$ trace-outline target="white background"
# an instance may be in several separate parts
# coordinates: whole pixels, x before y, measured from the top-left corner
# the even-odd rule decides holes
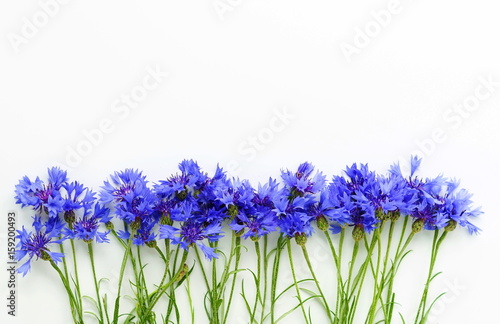
[[[474,193],[475,204],[483,206],[484,213],[475,223],[484,230],[479,236],[469,236],[464,229],[457,230],[446,243],[437,268],[445,273],[435,282],[436,291],[449,291],[449,298],[435,318],[438,323],[493,323],[498,321],[500,239],[497,212],[499,189],[500,53],[498,7],[491,1],[364,1],[348,2],[279,0],[273,1],[224,0],[186,1],[52,1],[22,1],[2,1],[0,5],[0,177],[1,221],[11,209],[20,213],[19,224],[28,224],[30,215],[14,203],[14,186],[23,175],[44,177],[48,166],[57,165],[67,169],[71,178],[80,180],[96,190],[111,172],[129,167],[142,169],[152,181],[170,175],[183,158],[194,158],[210,173],[218,162],[229,169],[230,175],[248,178],[254,183],[279,174],[280,168],[294,168],[307,159],[329,176],[340,173],[347,163],[368,162],[371,168],[383,173],[394,161],[407,161],[411,153],[424,157],[422,175],[431,177],[440,173],[462,179],[462,186]],[[60,287],[44,278],[41,264],[27,277],[19,278],[18,317],[12,320],[4,306],[0,306],[1,323],[67,323],[67,302]],[[402,270],[410,279],[401,286],[413,289],[411,276],[424,268],[416,257]],[[162,71],[157,83],[149,79],[150,91],[139,88],[151,69]],[[7,272],[0,274],[0,305],[6,303]],[[119,102],[130,94],[138,100],[132,109]],[[1,251],[5,250],[5,220],[0,226]],[[460,282],[460,290],[449,289],[449,282]],[[276,119],[279,114],[291,115],[283,122]],[[482,84],[489,79],[492,84],[489,92]],[[5,264],[6,256],[1,252],[0,263]]]

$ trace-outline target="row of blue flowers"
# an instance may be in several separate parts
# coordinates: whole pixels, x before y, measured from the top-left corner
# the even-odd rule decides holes
[[[24,227],[19,231],[19,242],[16,256],[19,261],[25,260],[18,271],[24,275],[28,274],[32,259],[42,259],[58,264],[65,255],[55,248],[66,240],[102,243],[110,243],[110,232],[123,242],[131,241],[133,245],[157,248],[159,241],[164,240],[187,251],[192,247],[200,249],[208,260],[219,258],[216,242],[225,236],[231,235],[256,242],[271,232],[277,232],[286,238],[294,238],[299,245],[304,245],[308,237],[315,233],[329,231],[333,236],[349,229],[355,242],[361,241],[388,220],[395,221],[404,217],[412,224],[411,230],[414,234],[422,229],[451,231],[458,225],[465,228],[471,233],[479,233],[479,229],[470,220],[482,213],[480,209],[472,207],[471,194],[459,187],[459,181],[441,176],[426,179],[416,175],[422,159],[412,157],[408,174],[404,174],[399,164],[392,165],[386,174],[379,174],[369,169],[367,164],[354,164],[346,168],[344,175],[334,175],[330,181],[309,162],[302,163],[295,171],[281,170],[281,181],[270,178],[266,183],[253,187],[249,181],[231,178],[218,166],[213,175],[206,174],[194,160],[184,160],[179,165],[179,172],[165,179],[150,184],[142,172],[132,169],[115,172],[105,181],[98,194],[79,182],[68,180],[67,172],[55,167],[48,169],[48,179],[23,177],[15,189],[16,203],[34,210],[32,230]]]

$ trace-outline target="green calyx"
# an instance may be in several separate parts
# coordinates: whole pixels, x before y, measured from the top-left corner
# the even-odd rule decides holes
[[[358,242],[362,240],[364,236],[364,226],[360,224],[357,225],[356,224],[353,230],[352,235],[354,241]]]

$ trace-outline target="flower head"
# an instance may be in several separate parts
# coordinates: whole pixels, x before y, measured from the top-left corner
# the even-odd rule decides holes
[[[27,256],[28,260],[17,270],[25,276],[28,273],[31,267],[31,262],[33,258],[47,260],[47,261],[60,262],[64,256],[62,253],[54,252],[50,251],[49,246],[51,244],[58,244],[62,243],[63,239],[60,239],[64,225],[58,217],[51,217],[43,224],[39,216],[35,216],[33,224],[35,231],[33,232],[28,232],[24,226],[18,232],[17,238],[19,239],[15,256],[19,262]]]
[[[159,230],[161,239],[170,239],[173,244],[179,244],[183,249],[188,250],[188,248],[196,244],[204,253],[207,259],[218,258],[214,248],[208,246],[203,242],[206,238],[210,242],[214,242],[219,240],[223,235],[221,223],[214,223],[210,224],[206,227],[199,223],[194,221],[186,221],[178,228],[168,225],[161,225]]]
[[[137,170],[127,169],[120,172],[116,172],[110,176],[111,182],[105,181],[101,193],[101,201],[104,203],[114,203],[115,211],[116,216],[129,224],[134,222],[141,223],[145,218],[150,218],[154,210],[153,208],[156,203],[156,196],[147,186],[146,178]]]
[[[286,187],[289,189],[291,194],[295,196],[302,196],[307,193],[316,193],[320,191],[325,184],[325,176],[320,172],[316,172],[316,174],[311,177],[314,170],[314,166],[310,162],[305,162],[300,164],[297,171],[294,173],[288,170],[282,171],[281,175]]]
[[[80,182],[75,181],[70,183],[65,183],[61,186],[65,189],[65,195],[63,194],[64,201],[63,208],[65,212],[72,212],[79,209],[83,209],[85,213],[89,209],[90,209],[95,200],[95,193],[88,188],[83,186]]]
[[[16,199],[16,203],[20,204],[24,207],[28,206],[32,206],[37,213],[44,213],[53,216],[57,216],[59,212],[63,211],[64,201],[59,191],[63,185],[67,180],[67,173],[56,167],[48,168],[48,181],[45,183],[37,177],[35,181],[31,181],[27,176],[24,176],[15,187]]]

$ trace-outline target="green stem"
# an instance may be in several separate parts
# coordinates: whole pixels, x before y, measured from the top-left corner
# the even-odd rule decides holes
[[[344,300],[347,300],[347,292],[345,284],[342,278],[342,262],[343,246],[345,238],[345,229],[343,226],[340,233],[338,255],[338,262],[339,266],[338,269],[339,276],[341,283],[337,288],[337,295],[336,308],[337,310],[336,315],[335,324],[342,324],[341,320],[342,320],[341,316],[343,309]]]
[[[279,237],[277,243],[273,265],[272,275],[271,282],[271,303],[270,308],[271,324],[275,324],[275,310],[276,296],[277,280],[278,280],[277,276],[279,271],[279,267],[282,248],[284,238],[282,233]]]
[[[388,239],[383,265],[382,276],[379,285],[376,298],[375,297],[374,302],[380,300],[382,304],[382,310],[384,313],[384,318],[388,319],[388,314],[386,314],[386,309],[382,302],[382,294],[384,289],[387,284],[387,268],[391,249],[392,245],[392,241],[395,227],[396,220],[391,220],[391,222],[389,230]],[[375,314],[373,314],[371,320],[372,324],[375,319]],[[374,312],[376,310],[374,307]],[[385,321],[388,323],[390,322]]]
[[[337,276],[336,303],[334,323],[338,323],[339,319],[338,314],[339,316],[340,299],[343,298],[344,294],[343,286],[343,282],[341,270],[341,266],[340,262],[339,257],[336,252],[334,245],[331,239],[330,234],[328,231],[324,231],[324,233],[327,239],[337,271]]]
[[[118,288],[117,297],[115,301],[114,313],[113,320],[113,324],[118,324],[119,312],[121,291],[125,270],[126,266],[131,248],[132,240],[128,240],[128,243],[125,250],[124,255],[121,266],[118,284]]]
[[[131,259],[136,279],[136,286],[139,304],[142,305],[139,309],[147,308],[149,299],[147,298],[148,294],[147,284],[145,276],[143,262],[142,264],[141,246],[137,245],[136,247],[137,263],[138,264],[134,263],[135,259],[132,255]],[[139,315],[139,319],[144,321],[144,323],[150,323],[153,319],[149,317],[149,313],[146,317],[142,318]],[[138,315],[142,313],[138,313]]]
[[[175,287],[171,286],[170,296],[167,309],[166,315],[166,319],[168,320],[172,311],[175,301]],[[171,274],[176,273],[178,268],[177,267],[177,263],[180,247],[181,246],[178,246],[175,252],[175,253],[172,266],[172,272],[170,272],[167,266],[166,271]],[[163,282],[158,286],[160,287],[165,283]],[[182,266],[184,265],[179,265]],[[170,279],[172,278],[171,276]]]
[[[287,247],[289,258],[290,265],[294,282],[294,284],[299,302],[300,307],[306,324],[310,323],[309,322],[304,306],[304,303],[301,297],[300,290],[298,286],[293,260],[291,246],[290,239],[287,239]]]
[[[433,278],[433,273],[435,264],[440,246],[446,236],[448,232],[444,231],[438,240],[439,233],[439,229],[436,229],[434,232],[430,264],[427,278],[426,282],[422,296],[417,314],[415,321],[416,324],[424,324],[426,320],[427,315],[426,305],[428,297],[428,292],[431,282]],[[420,315],[420,320],[418,319]]]
[[[250,323],[253,324],[255,320],[256,311],[257,309],[257,305],[260,301],[262,305],[262,296],[260,295],[261,277],[262,258],[259,244],[258,240],[254,242],[254,243],[257,260],[257,271],[256,290],[255,299],[253,309],[251,315]]]
[[[74,240],[70,239],[73,261],[73,265],[75,273],[75,278],[74,278],[76,293],[76,299],[78,306],[78,310],[80,318],[83,318],[82,299],[82,297],[80,287],[78,270],[77,261],[77,256],[76,254]]]
[[[104,323],[103,311],[103,307],[102,305],[100,291],[99,282],[97,278],[95,266],[94,254],[93,249],[93,242],[88,242],[88,251],[90,259],[93,277],[94,284],[98,303],[98,309],[99,313],[100,323]]]
[[[263,323],[264,321],[264,316],[266,309],[267,292],[268,284],[268,275],[267,277],[268,265],[267,247],[268,245],[268,235],[264,235],[264,246],[263,250],[264,260],[263,259],[264,267],[264,290],[261,303],[261,311],[260,322],[258,323]],[[260,288],[259,286],[259,290],[260,292]]]
[[[379,235],[377,239],[377,265],[374,271],[374,289],[372,303],[370,307],[368,316],[366,322],[370,324],[374,322],[377,309],[377,304],[381,297],[381,295],[385,285],[387,266],[391,248],[393,233],[395,225],[395,221],[391,220],[389,231],[387,244],[383,263],[381,277],[380,281],[378,278],[379,274],[380,264],[382,249],[382,245],[381,236]],[[384,308],[382,304],[382,309],[385,310],[385,306]]]
[[[196,245],[194,249],[195,251],[196,257],[202,271],[202,274],[206,285],[207,291],[209,291],[211,290],[210,286],[204,265],[199,252],[199,249]]]
[[[235,285],[236,285],[237,270],[238,270],[240,260],[241,256],[241,236],[240,238],[239,236],[234,238],[234,249],[232,246],[231,251],[231,255],[227,269],[230,266],[233,255],[235,256],[235,260],[234,271],[231,286],[228,303],[227,306],[224,316],[223,321],[223,323],[226,323],[233,297]],[[234,232],[232,230],[233,236],[236,236]],[[227,276],[227,270],[224,275]],[[221,295],[223,291],[224,290],[221,290]],[[221,286],[225,286],[225,283]],[[234,255],[233,253],[234,250]]]
[[[327,313],[330,323],[333,323],[332,313],[329,306],[325,296],[318,281],[311,263],[307,249],[305,245],[302,245],[302,251],[308,267],[311,274],[313,278],[317,288],[323,301],[325,309]]]
[[[206,286],[206,290],[207,292],[205,296],[208,295],[207,294],[211,297],[211,289],[207,274],[204,266],[203,261],[200,255],[199,251],[199,247],[196,245],[195,244],[194,248],[197,260],[201,269],[202,275]],[[208,309],[205,308],[207,316],[209,319],[210,321],[210,314],[208,313]],[[205,298],[205,302],[206,301],[206,297]]]
[[[64,274],[66,278],[69,278],[68,273],[68,271],[67,264],[65,256],[62,261],[63,265]],[[62,243],[60,244],[58,244],[60,249],[60,252],[65,255],[64,248],[64,244]],[[60,235],[59,238],[59,240],[62,240],[62,235]]]
[[[191,320],[191,324],[194,324],[195,322],[195,314],[193,302],[191,295],[190,288],[190,276],[187,276],[186,281],[187,285],[186,289],[189,306],[190,310]]]
[[[411,231],[403,245],[404,237],[409,220],[409,216],[405,216],[401,233],[399,241],[396,250],[395,256],[392,264],[388,272],[387,277],[388,283],[385,284],[388,285],[386,297],[386,300],[383,307],[386,320],[385,323],[390,323],[392,319],[393,310],[394,306],[393,299],[393,288],[395,276],[402,258],[405,254],[408,246],[412,240],[415,234],[415,233]]]
[[[72,311],[72,317],[75,324],[83,324],[83,320],[79,312],[75,312],[77,303],[68,281],[60,269],[55,263],[54,261],[50,260],[51,265],[56,271],[59,275],[62,282],[67,293],[70,305],[70,307]]]
[[[211,260],[212,264],[212,279],[211,306],[212,312],[211,323],[214,324],[219,324],[218,316],[220,303],[219,300],[218,288],[217,281],[217,263],[215,258]],[[217,248],[217,242],[214,242],[216,243],[212,244],[215,249]]]
[[[371,243],[367,250],[367,254],[365,260],[361,266],[354,280],[355,281],[353,285],[351,294],[350,298],[354,297],[353,296],[354,291],[358,286],[357,296],[355,297],[353,307],[349,311],[349,323],[353,323],[355,314],[357,307],[361,294],[362,288],[366,274],[368,266],[371,261],[372,255],[375,245],[382,230],[384,225],[383,221],[381,226],[375,229],[373,235]]]
[[[157,245],[155,248],[155,249],[159,255],[162,260],[167,264],[168,263],[164,253],[162,251]]]
[[[184,265],[187,259],[188,255],[188,251],[186,249],[183,254],[179,269],[173,275],[171,279],[164,285],[160,287],[154,292],[150,294],[147,298],[150,302],[146,310],[143,315],[146,319],[151,313],[153,309],[162,296],[166,291],[168,289],[176,282],[184,269],[183,265]]]
[[[352,254],[348,272],[347,286],[344,295],[344,297],[341,302],[340,313],[339,318],[341,323],[346,323],[347,318],[349,309],[349,303],[352,296],[351,289],[352,279],[352,275],[359,248],[359,242],[355,240]]]

